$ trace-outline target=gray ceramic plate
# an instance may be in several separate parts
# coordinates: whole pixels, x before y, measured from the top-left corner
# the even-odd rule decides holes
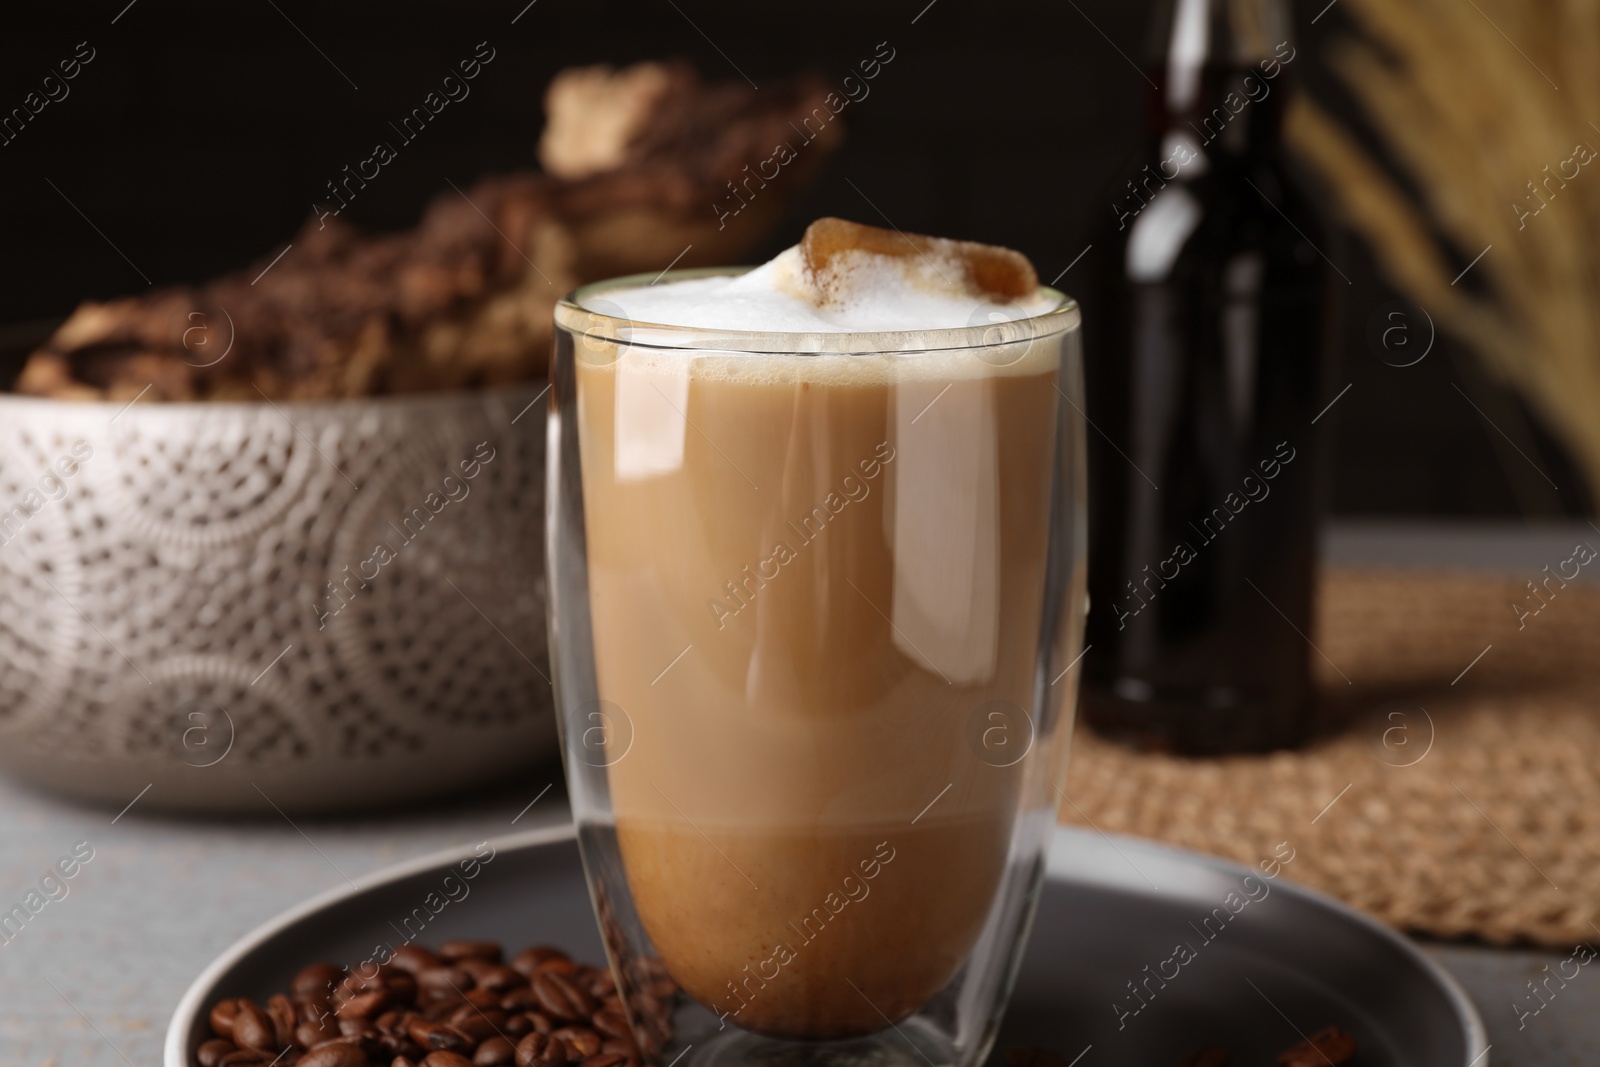
[[[1484,1029],[1472,1004],[1452,979],[1400,936],[1331,899],[1291,884],[1292,864],[1274,881],[1226,862],[1137,840],[1063,828],[1055,836],[1045,891],[997,1050],[1018,1044],[1049,1046],[1080,1067],[1169,1067],[1203,1044],[1227,1045],[1237,1067],[1276,1064],[1276,1054],[1325,1025],[1337,1023],[1359,1039],[1359,1067],[1488,1067]],[[437,854],[391,868],[308,902],[248,934],[202,973],[182,998],[168,1030],[165,1067],[187,1067],[206,1032],[206,1009],[221,996],[249,996],[263,1002],[307,962],[324,960],[352,965],[367,959],[419,909],[429,922],[417,940],[430,945],[451,938],[489,938],[515,948],[541,942],[559,945],[580,958],[600,960],[601,947],[571,829],[562,827],[493,839],[494,857],[434,915],[422,903],[473,849]]]

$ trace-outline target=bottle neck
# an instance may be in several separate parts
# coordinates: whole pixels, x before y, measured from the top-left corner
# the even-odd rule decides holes
[[[1248,154],[1277,139],[1292,66],[1296,57],[1289,9],[1284,0],[1166,0],[1158,14],[1150,64],[1154,86],[1149,113],[1151,131],[1165,139],[1185,138],[1193,149],[1212,157]]]
[[[1175,86],[1207,66],[1250,67],[1273,57],[1280,46],[1293,45],[1292,17],[1286,0],[1163,0],[1157,5],[1147,63],[1164,71]]]

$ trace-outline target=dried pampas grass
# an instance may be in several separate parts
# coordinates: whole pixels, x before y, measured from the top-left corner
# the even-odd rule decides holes
[[[1389,277],[1447,330],[1478,352],[1491,372],[1518,390],[1570,447],[1596,496],[1600,498],[1600,0],[1345,0],[1344,8],[1368,32],[1365,40],[1344,42],[1333,50],[1333,65],[1364,106],[1389,149],[1423,192],[1420,204],[1323,110],[1303,100],[1290,116],[1289,135],[1295,149],[1328,179],[1346,219],[1369,240]],[[1452,285],[1463,265],[1488,248],[1467,279]]]

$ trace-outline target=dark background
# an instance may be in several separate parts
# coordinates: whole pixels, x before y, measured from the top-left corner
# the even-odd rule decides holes
[[[564,66],[685,55],[709,78],[770,83],[808,68],[838,79],[886,40],[896,53],[863,100],[844,109],[847,145],[764,251],[792,244],[811,217],[830,213],[883,225],[877,207],[902,229],[997,242],[1025,250],[1048,280],[1075,260],[1112,198],[1105,189],[1139,143],[1146,83],[1134,65],[1149,51],[1151,4],[1121,0],[960,0],[762,4],[724,0],[482,0],[446,5],[250,0],[225,5],[157,0],[93,2],[7,11],[0,46],[0,114],[7,113],[84,40],[97,52],[61,101],[48,104],[0,154],[0,330],[11,345],[76,304],[264,263],[288,242],[328,180],[394,135],[390,127],[484,40],[497,52],[464,101],[453,103],[353,201],[342,218],[371,230],[410,226],[432,194],[488,173],[533,166],[544,84]],[[1324,423],[1334,435],[1333,511],[1348,515],[1549,516],[1587,512],[1588,499],[1569,461],[1514,397],[1487,379],[1468,354],[1445,337],[1416,366],[1387,366],[1368,338],[1368,325],[1397,305],[1358,240],[1344,239],[1325,250],[1347,277],[1335,388],[1353,385]],[[1317,1],[1298,8],[1296,73],[1314,97],[1353,115],[1322,63],[1332,43],[1354,28]],[[1103,263],[1092,248],[1058,284],[1067,291]]]

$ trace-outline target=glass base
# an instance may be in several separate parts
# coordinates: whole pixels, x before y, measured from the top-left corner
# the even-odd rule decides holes
[[[769,1037],[731,1027],[690,1047],[685,1062],[688,1067],[948,1067],[956,1062],[955,1050],[947,1041],[909,1019],[896,1027],[861,1037],[837,1040],[793,1040]]]

